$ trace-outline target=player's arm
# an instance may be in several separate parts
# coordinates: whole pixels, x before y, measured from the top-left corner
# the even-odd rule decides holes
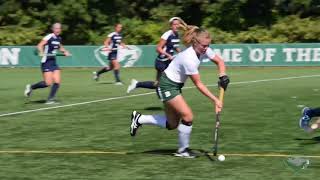
[[[66,50],[62,44],[60,44],[59,51],[60,51],[66,56],[70,56],[71,55],[69,51]]]
[[[209,59],[218,66],[219,71],[219,75],[220,77],[224,75],[226,75],[226,68],[225,64],[223,60],[220,56],[216,55],[213,55],[215,56]]]
[[[128,49],[127,45],[123,42],[121,42],[120,45],[122,48],[127,48]]]
[[[175,47],[175,51],[178,53],[182,51],[181,50],[178,46],[176,49]]]
[[[174,59],[173,58],[173,56],[168,53],[167,52],[163,50],[163,48],[165,45],[167,41],[166,40],[161,38],[158,44],[157,43],[157,47],[156,49],[159,54],[163,54],[164,55],[170,60]]]
[[[109,47],[111,43],[111,37],[107,37],[109,38],[106,38],[104,42],[105,50],[111,50]]]
[[[38,53],[39,55],[43,55],[44,51],[44,47],[47,43],[47,40],[44,40],[44,39],[40,41],[37,46]]]
[[[214,55],[210,60],[215,63],[218,67],[219,71],[219,78],[218,85],[224,89],[225,90],[227,89],[228,85],[230,82],[230,80],[227,74],[226,73],[226,67],[224,62],[222,58],[218,55]]]
[[[216,112],[220,112],[222,108],[222,103],[217,97],[212,94],[209,90],[202,82],[200,78],[200,74],[192,74],[194,75],[189,75],[189,76],[194,84],[201,93],[207,97],[216,104]]]

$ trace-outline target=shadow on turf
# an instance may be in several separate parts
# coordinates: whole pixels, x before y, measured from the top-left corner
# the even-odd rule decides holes
[[[100,82],[97,84],[114,84],[114,82]]]
[[[153,150],[141,152],[144,154],[157,155],[169,156],[173,156],[173,155],[176,151],[176,149],[160,149],[158,150]],[[206,150],[197,149],[193,149],[193,150],[199,157],[203,156],[207,158],[211,161],[215,161],[214,158],[209,155],[209,152],[205,151]]]
[[[157,150],[153,150],[141,152],[145,154],[157,155],[161,155],[172,156],[172,154],[176,152],[176,149],[161,149]]]
[[[153,106],[149,107],[144,108],[144,110],[153,111],[161,110],[164,108],[160,107]]]
[[[305,141],[301,144],[307,145],[308,144],[315,144],[320,143],[320,136],[315,136],[317,137],[309,138],[296,138],[293,140],[301,141]]]
[[[42,104],[46,103],[46,100],[36,100],[34,101],[29,101],[24,104]]]

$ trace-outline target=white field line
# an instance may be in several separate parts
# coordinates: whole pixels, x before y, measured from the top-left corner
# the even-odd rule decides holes
[[[132,95],[121,96],[96,100],[83,102],[70,104],[54,106],[41,108],[28,110],[14,112],[8,113],[0,114],[0,117],[4,117],[9,116],[22,114],[34,112],[49,110],[75,106],[83,105],[100,102],[110,101],[114,100],[125,99],[135,97],[143,96],[153,94],[155,94],[155,92],[151,92],[147,93],[144,93]],[[230,85],[247,84],[257,83],[264,82],[279,81],[283,80],[300,79],[305,78],[320,77],[320,75],[307,75],[303,76],[298,76],[279,78],[269,79],[255,80],[249,81],[245,81],[230,83]],[[182,89],[187,89],[196,88],[193,86],[189,87],[186,87]],[[208,87],[215,86],[217,85],[208,85]]]

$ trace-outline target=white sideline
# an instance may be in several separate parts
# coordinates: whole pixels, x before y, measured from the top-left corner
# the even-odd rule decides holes
[[[146,95],[155,94],[155,92],[151,92],[147,93],[144,93],[132,95],[121,96],[96,100],[84,102],[56,106],[50,107],[41,108],[15,112],[10,113],[0,114],[0,117],[10,116],[15,115],[28,113],[33,112],[48,110],[61,108],[68,107],[83,105],[99,102],[103,102],[108,101],[123,99],[134,97],[144,96]],[[303,78],[320,77],[320,75],[307,75],[303,76],[297,76],[281,78],[267,79],[257,80],[249,81],[245,81],[230,83],[230,85],[245,84],[258,83],[262,82],[279,81],[284,80],[299,79]],[[189,87],[185,87],[184,89],[187,89],[196,88],[193,86]],[[213,86],[217,86],[215,85],[207,85],[208,87]]]

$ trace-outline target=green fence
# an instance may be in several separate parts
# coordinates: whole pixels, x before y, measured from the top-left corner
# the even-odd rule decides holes
[[[213,45],[211,46],[217,54],[219,54],[225,61],[228,66],[318,66],[320,63],[320,43],[306,43],[304,44],[233,44]],[[106,60],[108,53],[104,51],[101,51],[102,46],[65,46],[72,53],[72,57],[57,57],[59,65],[63,67],[93,67],[105,65],[108,61]],[[35,47],[29,46],[0,46],[0,67],[37,67],[40,63],[40,58],[35,53]],[[120,49],[118,59],[124,67],[152,67],[157,54],[154,45],[130,45],[128,49]],[[201,63],[205,66],[213,64],[207,59]]]

